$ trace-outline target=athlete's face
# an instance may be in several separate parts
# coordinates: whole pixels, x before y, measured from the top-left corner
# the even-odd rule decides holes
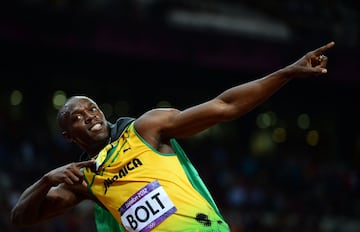
[[[103,145],[104,141],[107,141],[109,137],[109,132],[104,114],[99,108],[95,102],[90,99],[86,97],[77,97],[67,103],[69,105],[66,120],[66,130],[64,136],[68,139],[77,144],[86,150],[91,150],[95,149],[99,146]]]

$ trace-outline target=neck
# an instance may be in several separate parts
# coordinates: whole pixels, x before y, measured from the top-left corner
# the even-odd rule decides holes
[[[96,144],[91,144],[93,145],[87,148],[89,149],[84,149],[87,154],[88,154],[90,158],[96,158],[100,151],[105,148],[106,145],[110,144],[111,140],[111,137],[110,137],[105,140]]]

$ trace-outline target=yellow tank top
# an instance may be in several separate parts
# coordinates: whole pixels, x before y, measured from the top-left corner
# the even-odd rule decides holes
[[[230,231],[228,225],[224,220],[211,196],[200,177],[177,142],[173,138],[172,145],[175,154],[168,154],[160,153],[147,143],[136,131],[132,122],[117,140],[105,147],[96,158],[96,171],[89,168],[83,170],[88,187],[95,196],[107,209],[126,231],[182,231]]]

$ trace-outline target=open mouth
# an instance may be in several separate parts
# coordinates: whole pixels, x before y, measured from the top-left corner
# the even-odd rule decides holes
[[[93,131],[98,131],[102,129],[102,123],[98,122],[100,123],[96,123],[92,125],[89,129],[90,131],[95,132]]]

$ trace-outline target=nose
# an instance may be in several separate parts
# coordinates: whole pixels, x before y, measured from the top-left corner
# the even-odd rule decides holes
[[[98,117],[96,116],[97,115],[92,112],[86,111],[85,114],[85,122],[86,124],[90,123],[93,119],[94,118]]]

